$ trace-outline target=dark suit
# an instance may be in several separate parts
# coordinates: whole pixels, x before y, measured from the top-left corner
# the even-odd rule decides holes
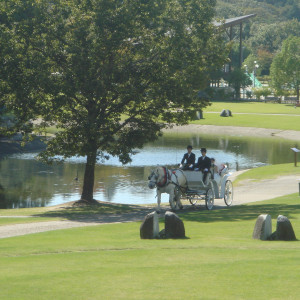
[[[181,164],[184,164],[185,160],[186,162],[186,167],[183,169],[187,168],[185,169],[189,169],[189,165],[191,165],[192,164],[194,168],[194,166],[196,158],[194,153],[190,153],[190,156],[189,153],[185,153],[181,162]]]
[[[198,170],[203,172],[203,182],[205,182],[207,175],[210,170],[211,164],[211,159],[209,157],[205,156],[205,157],[202,156],[198,158],[198,161],[196,165],[197,166],[195,167],[200,169]],[[204,171],[204,169],[208,169],[208,171]]]

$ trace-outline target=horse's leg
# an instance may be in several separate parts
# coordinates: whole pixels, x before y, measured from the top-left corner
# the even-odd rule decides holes
[[[181,202],[181,191],[182,190],[178,189],[175,196],[176,201],[176,205],[178,209],[183,209],[183,206]]]
[[[169,202],[172,210],[176,210],[176,203],[174,201],[175,196],[174,189],[172,189],[171,191],[170,189],[169,196]]]
[[[161,198],[161,193],[158,189],[157,192],[157,212],[160,212],[160,208]]]

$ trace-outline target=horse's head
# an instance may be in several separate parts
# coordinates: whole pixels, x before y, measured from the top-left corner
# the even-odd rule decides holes
[[[153,170],[152,170],[151,174],[148,177],[149,182],[148,185],[150,189],[156,188],[154,187],[156,186],[159,176],[159,175],[157,171],[157,169]]]
[[[152,189],[156,186],[161,188],[161,187],[165,186],[168,180],[168,171],[166,167],[162,167],[160,166],[153,170],[148,178],[149,182],[148,185],[150,189]]]

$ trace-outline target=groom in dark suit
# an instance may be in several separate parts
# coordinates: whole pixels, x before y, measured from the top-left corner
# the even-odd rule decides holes
[[[202,156],[198,158],[198,161],[196,165],[196,169],[197,169],[203,173],[203,182],[205,183],[207,175],[210,170],[211,164],[211,160],[210,158],[206,156],[206,152],[207,152],[206,148],[201,148],[201,152]]]
[[[188,144],[187,149],[188,152],[184,154],[184,155],[181,162],[180,168],[184,170],[193,170],[194,168],[196,158],[194,153],[192,153],[192,146]]]

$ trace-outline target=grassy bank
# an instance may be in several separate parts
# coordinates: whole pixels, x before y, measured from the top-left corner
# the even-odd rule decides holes
[[[212,105],[207,107],[204,112],[220,112],[224,109],[228,109],[232,111],[232,113],[255,113],[276,114],[288,114],[293,115],[297,114],[300,115],[300,107],[294,107],[294,105],[290,104],[269,103],[257,102],[232,101],[230,102],[212,102]]]
[[[300,116],[286,115],[266,115],[244,114],[239,115],[232,112],[233,117],[222,117],[217,113],[204,113],[204,119],[199,120],[191,122],[193,124],[205,125],[228,126],[250,127],[263,128],[284,130],[293,130],[300,131]]]
[[[252,239],[252,233],[257,216],[262,213],[271,213],[274,229],[277,216],[282,213],[291,220],[297,237],[300,233],[300,215],[299,196],[291,195],[268,201],[213,211],[200,210],[185,212],[180,215],[185,225],[187,239],[177,240],[140,240],[139,235],[139,223],[126,223],[56,231],[4,239],[0,240],[0,254],[1,266],[0,281],[1,295],[3,299],[175,299],[297,299],[299,292],[297,261],[300,259],[299,242],[264,242]]]
[[[295,167],[294,164],[279,164],[275,165],[270,165],[251,169],[239,175],[235,181],[235,185],[244,180],[250,180],[257,181],[265,179],[271,179],[276,178],[280,176],[284,176],[293,175],[299,176],[299,181],[300,179],[300,166]]]
[[[256,102],[231,101],[227,102],[212,102],[212,105],[205,108],[203,112],[204,114],[204,119],[192,122],[193,123],[204,125],[231,126],[253,127],[260,128],[265,128],[287,130],[300,130],[300,107],[294,107],[294,105],[288,104],[268,103]],[[232,111],[233,117],[228,118],[220,117],[219,114],[224,109],[228,109]],[[49,135],[53,134],[58,131],[54,126],[45,130]],[[237,115],[237,113],[243,113],[243,115]],[[271,114],[282,114],[275,116]],[[215,114],[210,112],[219,112]],[[259,115],[261,114],[270,114],[268,115]]]

